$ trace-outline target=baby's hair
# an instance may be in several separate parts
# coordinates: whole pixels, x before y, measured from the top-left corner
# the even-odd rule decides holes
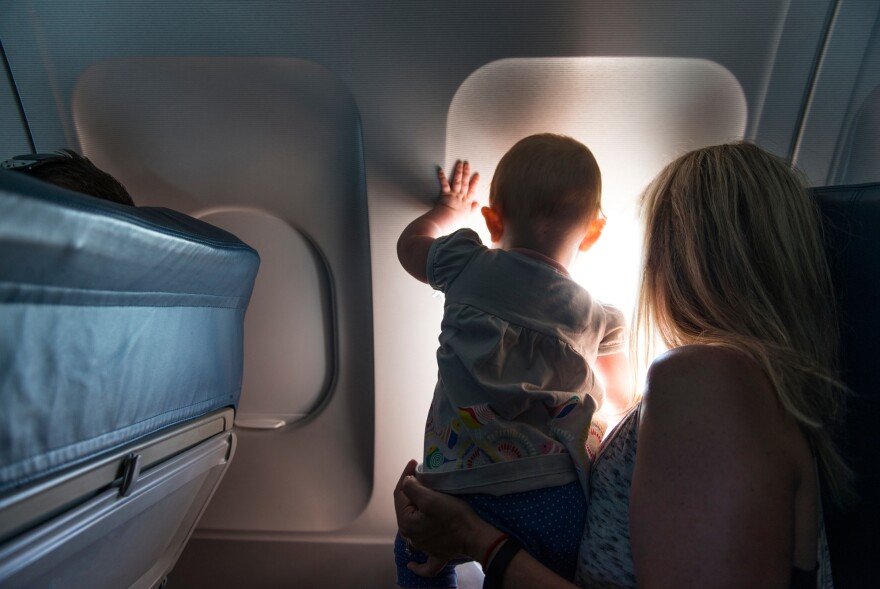
[[[503,156],[496,169],[490,187],[489,203],[498,210],[506,222],[516,230],[548,230],[564,232],[585,227],[601,211],[601,173],[592,152],[583,144],[568,136],[545,133],[529,136],[520,140]]]

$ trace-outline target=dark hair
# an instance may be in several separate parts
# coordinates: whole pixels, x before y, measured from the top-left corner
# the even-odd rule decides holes
[[[601,174],[594,156],[585,145],[570,137],[554,134],[544,133],[526,137],[518,142],[504,155],[496,168],[490,188],[489,204],[498,207],[505,220],[516,226],[546,225],[555,230],[565,230],[577,226],[583,227],[601,211]]]
[[[20,171],[43,181],[81,193],[117,203],[134,206],[134,201],[123,185],[111,175],[99,169],[87,158],[70,149],[58,150],[58,158],[49,158],[31,166],[21,167]]]

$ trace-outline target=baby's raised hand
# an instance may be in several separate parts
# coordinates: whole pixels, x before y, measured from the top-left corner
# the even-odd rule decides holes
[[[438,177],[441,187],[441,192],[437,204],[448,207],[466,217],[477,207],[477,203],[473,198],[475,190],[479,180],[479,174],[475,172],[471,177],[470,172],[470,167],[468,162],[459,161],[456,162],[451,185],[442,169],[438,167]]]

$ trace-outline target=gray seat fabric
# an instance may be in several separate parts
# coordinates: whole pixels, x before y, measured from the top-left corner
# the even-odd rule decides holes
[[[880,355],[880,314],[877,307],[880,294],[880,183],[820,188],[812,190],[824,214],[827,247],[838,304],[841,342],[840,355],[841,376],[853,393],[848,401],[846,419],[840,434],[843,449],[856,473],[857,505],[844,512],[826,505],[826,523],[832,557],[832,566],[836,588],[843,589],[866,587],[877,578],[877,546],[880,539],[880,424],[880,374],[877,369],[877,360]]]
[[[231,425],[241,390],[243,322],[260,260],[255,251],[227,232],[172,210],[123,206],[60,189],[13,172],[0,172],[0,429],[0,587],[157,588],[173,566],[231,461],[237,443]]]
[[[237,403],[241,389],[243,320],[259,262],[256,252],[229,233],[171,210],[127,207],[64,190],[10,171],[0,173],[0,399],[0,495],[170,426]]]

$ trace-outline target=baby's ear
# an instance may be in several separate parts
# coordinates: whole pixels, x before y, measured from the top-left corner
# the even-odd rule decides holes
[[[484,218],[492,243],[499,243],[504,232],[504,223],[499,211],[493,207],[487,207],[485,206],[481,208],[481,212]]]
[[[606,224],[606,218],[600,215],[589,224],[586,230],[585,235],[579,246],[579,251],[584,252],[590,249],[599,239]]]

